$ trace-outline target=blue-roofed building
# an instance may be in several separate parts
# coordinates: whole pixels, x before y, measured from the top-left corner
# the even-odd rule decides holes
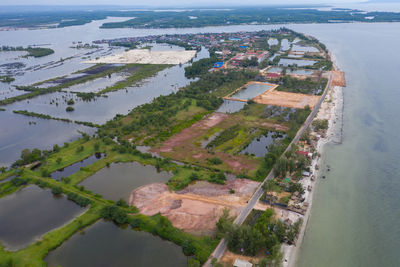
[[[223,66],[224,62],[216,62],[215,64],[214,62],[213,68],[221,68]]]
[[[231,38],[229,38],[229,40],[234,41],[241,41],[242,39],[241,38],[233,37]]]
[[[244,49],[248,47],[246,46],[239,46],[239,47]]]

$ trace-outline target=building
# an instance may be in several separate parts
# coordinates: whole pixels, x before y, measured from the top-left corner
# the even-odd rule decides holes
[[[254,57],[256,57],[258,62],[259,63],[266,59],[267,58],[269,54],[267,51],[264,51],[250,52],[251,51],[243,53],[239,53],[234,57],[232,59],[232,64],[235,65],[239,65],[241,62],[242,61],[246,59],[250,59]]]
[[[253,265],[253,264],[247,261],[239,259],[240,258],[237,258],[234,263],[233,266],[236,267],[252,267]]]
[[[223,67],[224,63],[225,62],[216,62],[215,64],[214,62],[213,68],[218,69]]]

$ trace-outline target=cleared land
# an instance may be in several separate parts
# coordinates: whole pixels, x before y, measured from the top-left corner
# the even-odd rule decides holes
[[[291,108],[304,109],[307,105],[312,109],[314,108],[320,98],[320,96],[304,94],[285,92],[273,90],[270,90],[252,99],[259,104],[273,105]]]
[[[333,86],[335,86],[346,87],[346,83],[345,76],[344,72],[340,71],[332,71],[333,76],[332,85]]]
[[[177,51],[153,51],[146,49],[137,49],[133,50],[126,51],[121,54],[107,56],[97,59],[84,62],[85,63],[95,63],[118,64],[128,64],[132,63],[141,64],[182,64],[187,62],[195,56],[196,52],[195,50]]]
[[[182,191],[174,192],[170,191],[166,185],[161,183],[157,183],[146,185],[136,189],[132,192],[129,200],[129,204],[138,208],[141,213],[150,216],[159,213],[168,218],[175,227],[191,233],[200,234],[211,234],[216,228],[216,223],[222,214],[224,208],[229,208],[231,215],[237,215],[242,207],[246,205],[246,202],[260,183],[244,179],[228,179],[225,185],[218,185],[200,181],[190,185]],[[230,194],[230,189],[235,190],[235,194]]]
[[[253,116],[246,116],[240,113],[236,114],[214,113],[176,134],[162,144],[160,148],[153,149],[154,152],[159,153],[163,156],[184,162],[188,162],[202,166],[216,168],[221,170],[238,174],[245,173],[251,175],[260,166],[260,159],[235,153],[237,149],[240,149],[246,141],[251,140],[255,137],[250,134],[252,128],[281,131],[287,131],[288,127],[260,117],[255,114],[263,110],[263,106],[254,107]],[[200,144],[210,142],[209,137],[236,125],[240,125],[241,128],[236,136],[210,150]],[[221,159],[222,163],[217,165],[209,163],[209,159],[215,157]]]

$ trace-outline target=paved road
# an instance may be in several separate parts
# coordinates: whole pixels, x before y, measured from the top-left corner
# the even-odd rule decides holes
[[[326,88],[319,101],[313,110],[308,117],[305,122],[291,142],[283,154],[290,149],[291,145],[297,143],[303,134],[305,130],[309,127],[315,117],[321,106],[321,105],[325,98],[331,86],[333,76],[331,72]],[[234,223],[240,225],[243,223],[251,211],[257,203],[261,197],[263,193],[262,184],[267,181],[274,178],[273,170],[271,170],[267,177],[264,180],[257,189],[245,207],[240,213],[238,217],[235,219]],[[227,243],[225,239],[222,239],[214,251],[211,255],[209,260],[203,265],[207,267],[211,266],[211,259],[214,258],[220,259],[224,253],[227,248]]]

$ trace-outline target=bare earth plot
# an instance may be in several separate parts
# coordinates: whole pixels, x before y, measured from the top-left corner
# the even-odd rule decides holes
[[[240,209],[246,205],[246,201],[252,196],[259,183],[245,179],[228,179],[225,185],[219,185],[213,184],[203,181],[199,181],[190,185],[182,191],[174,192],[170,191],[166,185],[161,183],[156,183],[139,187],[132,192],[128,203],[137,207],[141,213],[150,216],[159,213],[169,219],[174,226],[188,232],[196,234],[211,234],[216,228],[216,223],[223,212],[223,208],[228,208],[231,215],[235,216],[239,214]],[[231,188],[235,190],[235,194],[229,194]]]
[[[340,71],[332,71],[333,76],[332,85],[333,86],[335,86],[346,87],[346,83],[345,76],[344,72]]]
[[[304,94],[296,93],[285,92],[273,90],[270,90],[252,99],[255,100],[254,101],[261,104],[273,105],[291,108],[303,109],[308,105],[312,109],[318,102],[320,96]]]
[[[206,149],[199,147],[194,144],[195,139],[200,137],[207,132],[207,130],[217,125],[230,116],[224,113],[213,113],[213,114],[176,134],[162,144],[161,148],[153,151],[160,154],[177,160],[187,162],[195,162],[200,165],[208,165],[207,159],[215,156],[221,159],[224,163],[217,167],[224,169],[227,169],[237,174],[243,172],[247,173],[248,171],[256,169],[259,164],[259,160],[249,158],[243,155],[232,155],[221,152],[217,152],[213,155],[209,154]]]
[[[270,129],[274,129],[280,131],[285,131],[288,129],[286,126],[277,124],[264,120],[257,120],[254,122],[249,122],[244,120],[239,116],[216,112],[176,134],[162,144],[160,148],[156,148],[151,151],[161,154],[162,156],[185,162],[190,162],[202,166],[209,167],[209,162],[206,160],[213,157],[219,157],[223,162],[222,164],[213,166],[214,167],[237,174],[243,173],[250,174],[249,172],[255,171],[259,167],[260,159],[254,158],[241,154],[234,154],[216,150],[211,155],[206,148],[200,146],[199,142],[204,141],[204,137],[211,128],[216,127],[221,130],[226,129],[233,125],[238,124],[244,125],[247,124],[252,127],[257,127]]]
[[[177,51],[173,51],[169,50],[165,51],[154,51],[146,49],[137,49],[126,51],[120,54],[113,55],[107,56],[97,59],[84,62],[84,63],[99,64],[97,63],[114,64],[129,64],[133,63],[142,64],[182,64],[187,62],[195,56],[196,52],[195,50]]]

